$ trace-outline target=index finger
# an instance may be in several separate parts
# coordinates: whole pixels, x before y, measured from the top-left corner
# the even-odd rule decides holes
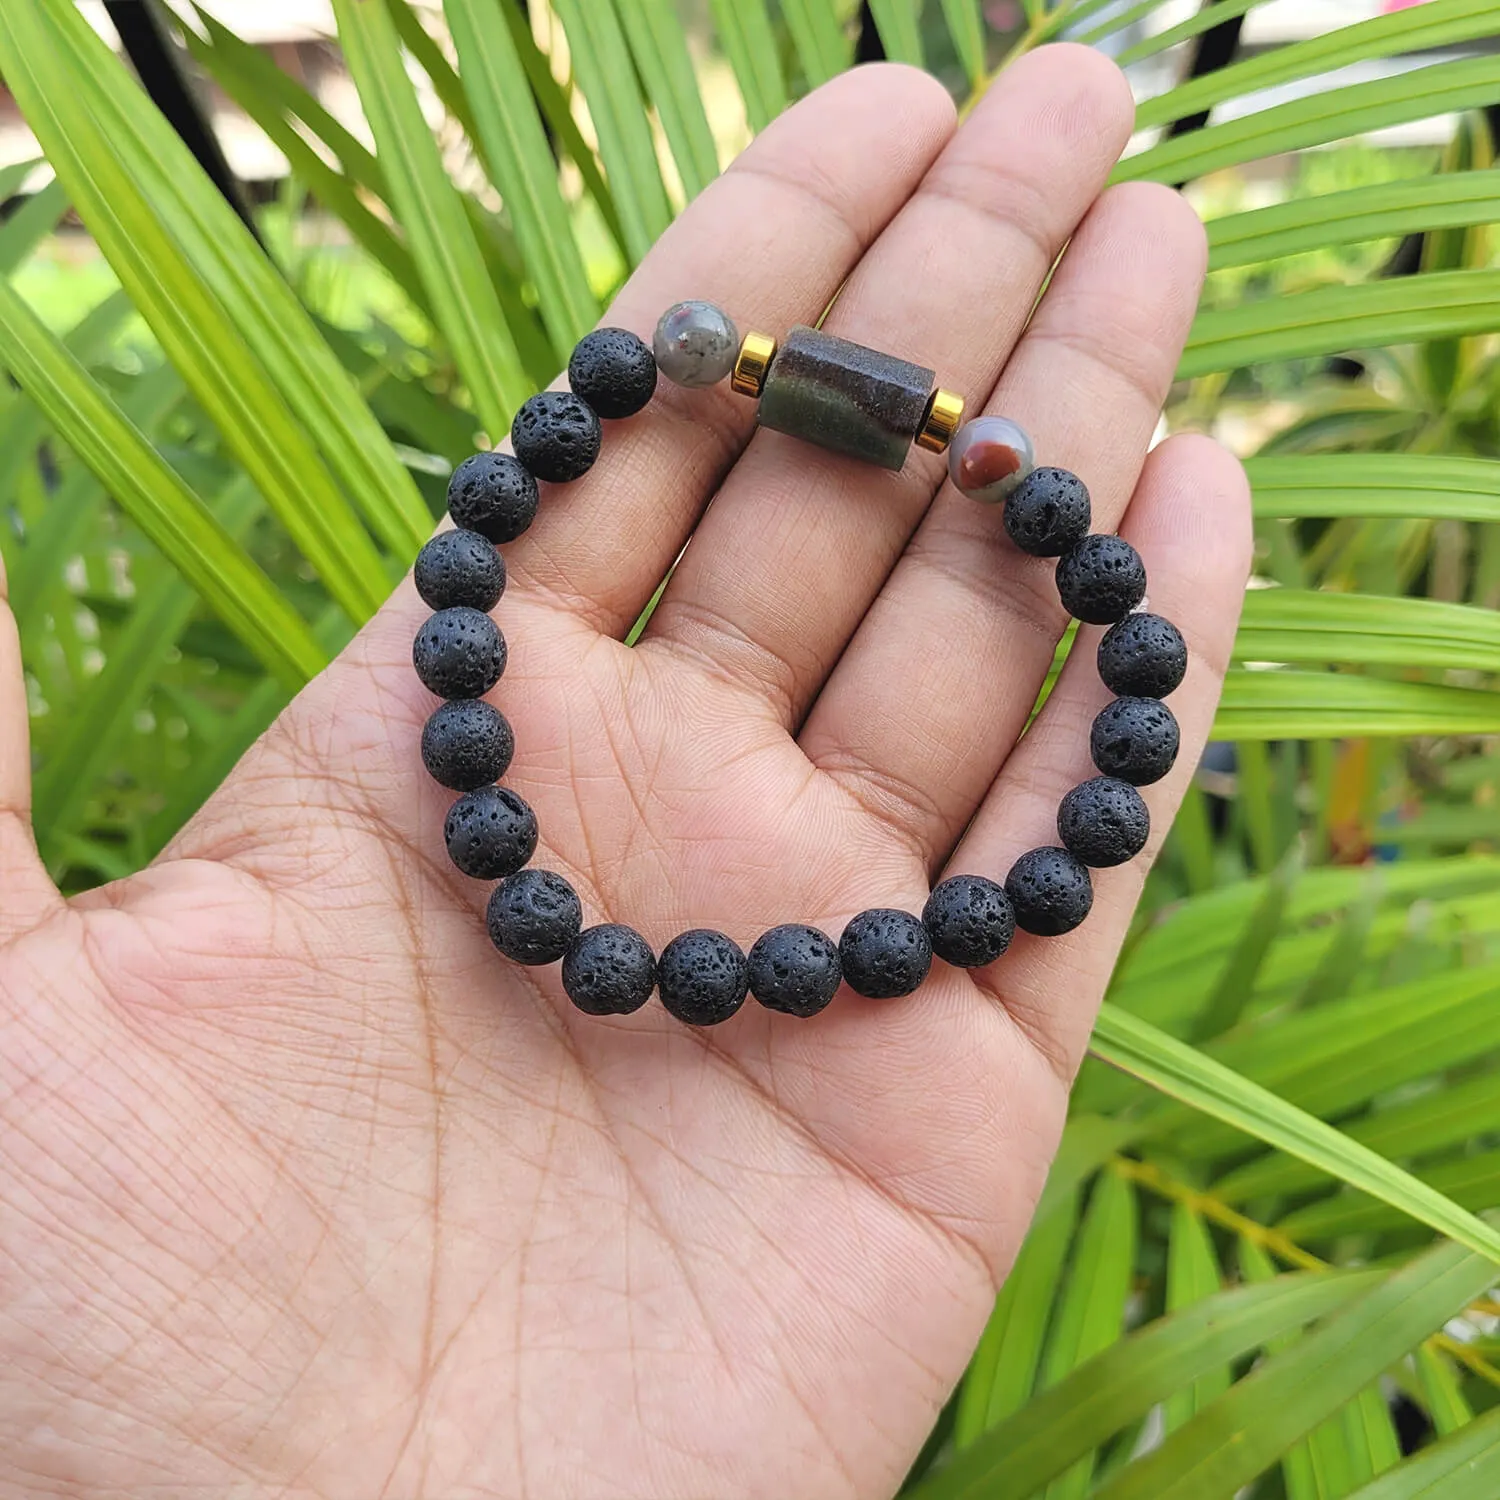
[[[741,335],[752,328],[778,334],[793,323],[816,321],[862,253],[913,191],[954,130],[955,106],[933,77],[910,67],[884,64],[858,68],[827,83],[772,123],[682,214],[632,275],[603,320],[649,340],[663,310],[692,297],[717,303],[734,320]],[[755,403],[729,392],[727,381],[712,389],[682,390],[662,378],[647,410],[631,421],[607,425],[602,458],[584,478],[545,494],[537,520],[505,553],[513,580],[509,602],[532,593],[581,615],[605,634],[623,635],[650,599],[754,425]]]

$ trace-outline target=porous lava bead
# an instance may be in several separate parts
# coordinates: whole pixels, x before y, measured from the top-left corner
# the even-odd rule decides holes
[[[1158,781],[1171,770],[1179,749],[1179,727],[1171,711],[1158,699],[1141,697],[1117,697],[1096,716],[1091,729],[1090,745],[1093,762],[1101,773],[1140,787]]]
[[[1034,556],[1057,557],[1070,550],[1087,535],[1091,519],[1091,506],[1088,490],[1076,475],[1058,467],[1043,467],[1033,470],[1005,500],[1003,518],[1006,532],[1020,549]]]
[[[657,379],[657,365],[650,349],[636,334],[620,328],[606,327],[590,332],[575,347],[568,363],[569,383],[574,394],[582,398],[600,418],[617,419],[631,416],[647,405],[654,393]]]
[[[447,849],[454,864],[463,874],[479,879],[500,880],[522,869],[534,854],[538,837],[538,824],[533,810],[521,797],[508,788],[485,784],[456,800],[445,819],[444,833]]]
[[[756,999],[765,1008],[801,1018],[814,1016],[830,1003],[840,984],[842,970],[838,948],[828,936],[816,928],[799,924],[787,924],[770,929],[753,944],[748,957],[749,989]]]
[[[524,965],[539,966],[560,960],[579,934],[582,923],[581,903],[569,882],[552,871],[529,868],[518,871],[497,885],[490,897],[487,910],[487,924],[490,940],[503,956]]]
[[[506,718],[490,704],[470,698],[442,703],[429,718],[422,733],[421,752],[424,765],[435,780],[451,790],[467,792],[493,782],[506,772],[514,752],[514,735]]]
[[[869,909],[855,916],[844,930],[838,947],[845,980],[856,993],[871,998],[891,998],[908,994],[918,989],[930,970],[932,945],[919,918],[898,909]]]
[[[464,605],[440,610],[425,622],[416,635],[413,648],[413,661],[418,677],[429,690],[446,699],[478,698],[491,689],[503,673],[507,657],[506,641],[494,621],[482,611]]]
[[[563,986],[576,1008],[593,1016],[630,1014],[645,1004],[656,984],[656,961],[653,951],[640,934],[625,924],[603,924],[583,930],[564,954],[561,973]]]
[[[1082,863],[1093,868],[1107,868],[1126,863],[1144,848],[1150,831],[1150,817],[1145,802],[1133,785],[1113,777],[1099,776],[1075,786],[1063,799],[1058,809],[1057,826],[1062,845]]]
[[[600,452],[601,432],[599,417],[585,401],[571,392],[547,391],[529,398],[516,412],[510,434],[516,457],[539,479],[558,484],[581,478],[593,464]]]
[[[479,452],[464,460],[455,470],[448,486],[447,501],[449,514],[457,527],[476,532],[497,544],[510,542],[525,532],[535,518],[540,496],[534,475],[514,456],[497,452]]]
[[[1187,648],[1181,633],[1170,621],[1156,614],[1142,612],[1128,615],[1110,628],[1099,642],[1097,657],[1099,675],[1107,687],[1117,695],[1162,698],[1174,691],[1184,679],[1187,662]]]
[[[1017,925],[1027,932],[1042,936],[1055,936],[1073,930],[1085,920],[1092,905],[1092,888],[1087,869],[1066,849],[1049,846],[1028,851],[1015,862],[1006,879],[1005,888],[1014,908]]]
[[[742,1006],[748,990],[748,968],[745,954],[728,936],[709,929],[693,929],[676,936],[664,949],[657,964],[657,980],[661,1001],[670,1014],[687,1024],[699,1026],[715,1025],[733,1016]]]
[[[966,968],[983,966],[999,958],[1007,950],[1015,931],[1015,916],[1011,902],[1000,884],[979,875],[956,875],[940,883],[931,893],[923,910],[923,923],[935,954],[949,964]]]
[[[1056,583],[1062,603],[1070,615],[1086,623],[1106,624],[1118,621],[1139,605],[1145,594],[1146,576],[1143,563],[1135,549],[1121,537],[1108,534],[1093,534],[1085,537],[1061,557],[1056,569]]]
[[[456,529],[435,534],[420,550],[414,566],[414,582],[421,598],[434,610],[465,606],[484,612],[492,609],[502,595],[506,580],[505,565],[499,553],[486,537],[474,531]]]

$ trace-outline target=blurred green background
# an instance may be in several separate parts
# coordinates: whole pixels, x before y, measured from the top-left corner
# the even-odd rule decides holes
[[[155,6],[8,0],[0,11],[0,366],[0,536],[28,671],[40,849],[65,890],[78,891],[149,863],[301,683],[377,605],[440,512],[447,472],[555,372],[661,228],[785,103],[858,59],[886,55],[930,68],[967,104],[1022,50],[1065,36],[1107,49],[1126,66],[1139,101],[1138,134],[1118,175],[1180,184],[1209,224],[1213,269],[1161,430],[1211,430],[1249,461],[1256,502],[1257,562],[1216,734],[1149,887],[1116,975],[1042,1211],[971,1366],[910,1480],[922,1496],[1295,1499],[1500,1496],[1500,1307],[1488,1299],[1500,1238],[1481,1214],[1500,1205],[1500,697],[1500,374],[1493,123],[1500,118],[1500,16],[1492,0],[1361,1],[711,0],[465,0]],[[224,152],[197,164],[151,100],[195,111]]]

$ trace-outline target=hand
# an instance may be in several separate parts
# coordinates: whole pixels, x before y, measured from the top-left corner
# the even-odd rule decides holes
[[[1033,1210],[1064,1118],[1066,1094],[1149,861],[1099,874],[1092,917],[1065,939],[1019,938],[998,965],[972,975],[943,966],[906,1000],[839,999],[810,1023],[747,1007],[719,1030],[691,1031],[651,1007],[616,1021],[573,1012],[557,975],[501,961],[484,934],[484,889],[449,866],[440,834],[449,797],[422,772],[417,739],[433,703],[413,676],[409,645],[425,612],[408,582],[331,669],[303,692],[165,855],[145,872],[65,904],[44,877],[28,832],[24,694],[9,615],[0,650],[0,1496],[466,1497],[886,1496],[894,1488],[967,1359]],[[1023,849],[1051,841],[1058,797],[1090,772],[1086,728],[1103,700],[1088,632],[1031,733],[1016,743],[1064,622],[1047,564],[1009,546],[997,513],[943,488],[943,460],[919,451],[894,475],[753,429],[750,401],[665,386],[643,415],[610,427],[595,471],[545,495],[537,524],[506,551],[512,582],[497,611],[512,658],[495,696],[518,734],[512,782],[541,819],[539,863],[574,882],[589,920],[629,921],[657,947],[686,926],[719,926],[743,944],[783,920],[841,927],[864,906],[920,907],[943,869],[1002,874]],[[1145,456],[1201,284],[1204,237],[1188,205],[1159,186],[1103,187],[1132,126],[1129,89],[1098,54],[1057,46],[1018,61],[961,126],[937,83],[902,67],[865,68],[831,83],[777,122],[680,219],[629,283],[608,319],[648,336],[660,309],[687,295],[719,301],[746,330],[814,320],[842,284],[829,330],[936,367],[942,383],[1028,427],[1041,460],[1075,469],[1092,489],[1096,530],[1121,529],[1147,560],[1152,606],[1181,625],[1193,659],[1173,706],[1184,731],[1177,771],[1146,792],[1160,841],[1208,732],[1248,565],[1247,493],[1236,463],[1206,439],[1178,437]],[[639,647],[620,643],[691,532],[692,541]],[[1028,324],[1050,263],[1072,237],[1066,258]]]

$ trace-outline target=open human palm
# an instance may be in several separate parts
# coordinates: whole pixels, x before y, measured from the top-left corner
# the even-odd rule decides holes
[[[412,674],[410,641],[425,612],[409,584],[274,725],[162,859],[139,875],[64,903],[39,866],[28,828],[24,697],[9,616],[0,652],[0,1496],[474,1497],[884,1496],[894,1489],[968,1357],[1034,1208],[1064,1117],[1067,1089],[1140,885],[1209,727],[1248,564],[1248,505],[1238,466],[1207,439],[1149,443],[1202,280],[1202,230],[1167,188],[1103,186],[1132,126],[1129,89],[1097,54],[1059,46],[1018,61],[961,126],[933,80],[900,67],[864,68],[830,83],[773,125],[681,218],[622,292],[608,320],[645,334],[669,302],[703,296],[772,333],[828,313],[829,330],[936,368],[942,383],[1028,427],[1041,461],[1073,468],[1091,487],[1096,531],[1120,527],[1148,563],[1152,606],[1180,624],[1193,656],[1173,706],[1184,731],[1178,770],[1145,793],[1157,827],[1146,858],[1097,876],[1093,915],[1066,938],[1026,937],[988,970],[935,969],[916,995],[877,1002],[845,993],[811,1022],[749,1007],[715,1030],[683,1028],[657,1007],[597,1020],[571,1010],[556,973],[500,960],[484,933],[484,889],[451,868],[440,833],[448,798],[422,771],[417,740],[433,701]],[[541,821],[537,864],[568,876],[592,921],[628,921],[658,947],[684,927],[716,926],[743,943],[787,920],[831,932],[870,905],[917,910],[943,870],[1002,874],[1023,849],[1051,841],[1058,797],[1089,773],[1087,725],[1103,701],[1088,628],[1043,711],[1020,738],[1064,623],[1048,564],[1010,546],[997,514],[944,487],[942,459],[917,451],[896,475],[754,430],[752,402],[663,386],[644,414],[607,428],[603,458],[582,482],[545,492],[536,525],[505,551],[512,581],[498,609],[511,663],[494,696],[516,728],[515,784]],[[639,645],[621,641],[680,552],[670,584]]]

